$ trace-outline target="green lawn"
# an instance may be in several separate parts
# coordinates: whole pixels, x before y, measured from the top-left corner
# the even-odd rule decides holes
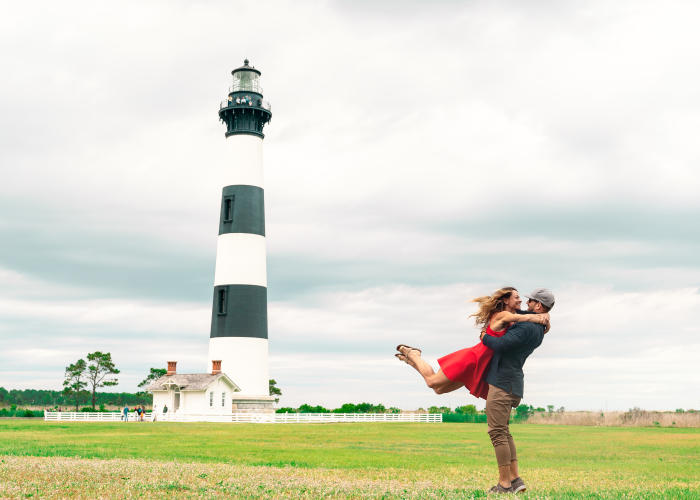
[[[109,479],[115,493],[128,486],[134,494],[165,494],[175,496],[218,496],[223,495],[271,497],[328,495],[343,497],[401,497],[450,498],[479,497],[494,482],[495,462],[485,424],[409,424],[391,423],[339,424],[46,423],[42,421],[0,420],[0,497],[29,494],[50,497],[49,491],[61,491],[59,485],[47,486],[46,482],[58,480],[51,470],[82,471],[76,478],[102,477],[111,467],[124,471],[126,479]],[[629,498],[700,498],[700,429],[585,427],[519,424],[511,427],[516,441],[522,475],[531,488],[526,497],[571,498],[616,498],[629,493]],[[112,490],[94,491],[92,481],[75,479],[70,484],[79,490],[65,490],[62,496],[79,494],[109,496]],[[47,478],[25,492],[29,471],[38,472],[47,469]],[[152,475],[138,476],[142,470],[152,470]],[[45,459],[16,457],[67,457]],[[159,483],[153,477],[167,478]]]

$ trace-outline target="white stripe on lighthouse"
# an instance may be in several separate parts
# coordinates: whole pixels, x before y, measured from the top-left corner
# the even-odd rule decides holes
[[[218,236],[217,243],[216,263],[214,285],[239,284],[257,285],[267,287],[266,262],[266,249],[265,238],[259,235],[246,233],[226,233]]]
[[[213,359],[222,360],[222,371],[228,375],[242,390],[239,394],[252,395],[269,395],[268,339],[240,337],[216,337],[209,340],[209,365]]]
[[[225,181],[222,185],[248,185],[257,186],[263,188],[264,184],[263,173],[262,150],[262,138],[253,135],[243,134],[238,135],[233,135],[227,138],[226,142],[231,151],[234,168],[227,179],[222,179]]]

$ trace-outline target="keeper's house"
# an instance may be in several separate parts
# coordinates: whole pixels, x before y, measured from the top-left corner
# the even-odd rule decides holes
[[[231,413],[234,398],[233,394],[241,389],[226,374],[221,372],[221,361],[213,360],[212,373],[186,374],[176,374],[176,362],[169,360],[167,374],[161,377],[147,386],[146,390],[152,393],[154,409],[160,414],[167,405],[168,412],[201,414],[202,413]]]

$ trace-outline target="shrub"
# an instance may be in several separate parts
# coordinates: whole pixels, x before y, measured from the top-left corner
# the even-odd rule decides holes
[[[477,423],[485,423],[487,420],[487,416],[484,414],[475,414],[471,415],[469,414],[450,413],[446,414],[443,414],[442,421],[445,422]]]
[[[632,423],[636,421],[647,419],[651,416],[650,413],[638,407],[635,407],[630,409],[622,415],[621,419],[623,423]]]
[[[308,404],[304,404],[299,407],[298,411],[301,413],[328,413],[331,411],[319,405],[315,406],[312,406]]]
[[[339,408],[332,410],[332,412],[337,413],[387,413],[387,410],[383,404],[379,404],[375,405],[373,404],[364,402],[356,404],[352,403],[345,403]],[[391,408],[389,413],[392,413]]]
[[[297,411],[296,409],[289,407],[285,407],[281,408],[276,409],[276,413],[296,413]]]
[[[345,403],[339,408],[334,409],[333,412],[336,413],[353,413],[357,412],[356,407],[356,405],[352,403]]]
[[[18,417],[22,418],[39,417],[43,417],[44,414],[43,410],[39,410],[23,409],[20,408],[13,410],[6,408],[2,408],[0,411],[0,417]]]
[[[527,420],[534,411],[534,407],[524,404],[520,404],[515,411],[515,415],[514,420],[523,422]]]
[[[455,413],[459,414],[470,415],[475,415],[477,414],[477,410],[475,406],[473,405],[463,405],[465,406],[460,406],[456,408],[455,409]]]
[[[442,415],[452,413],[450,408],[443,406],[439,407],[435,406],[431,406],[428,410],[428,413],[433,414],[441,413]]]

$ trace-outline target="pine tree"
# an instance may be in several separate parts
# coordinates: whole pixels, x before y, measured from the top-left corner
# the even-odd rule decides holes
[[[114,386],[118,384],[117,378],[106,378],[110,375],[115,375],[121,372],[116,368],[111,358],[111,353],[104,353],[96,351],[87,355],[88,362],[86,375],[91,388],[92,396],[92,408],[95,409],[96,403],[96,392],[97,388],[108,386]]]

